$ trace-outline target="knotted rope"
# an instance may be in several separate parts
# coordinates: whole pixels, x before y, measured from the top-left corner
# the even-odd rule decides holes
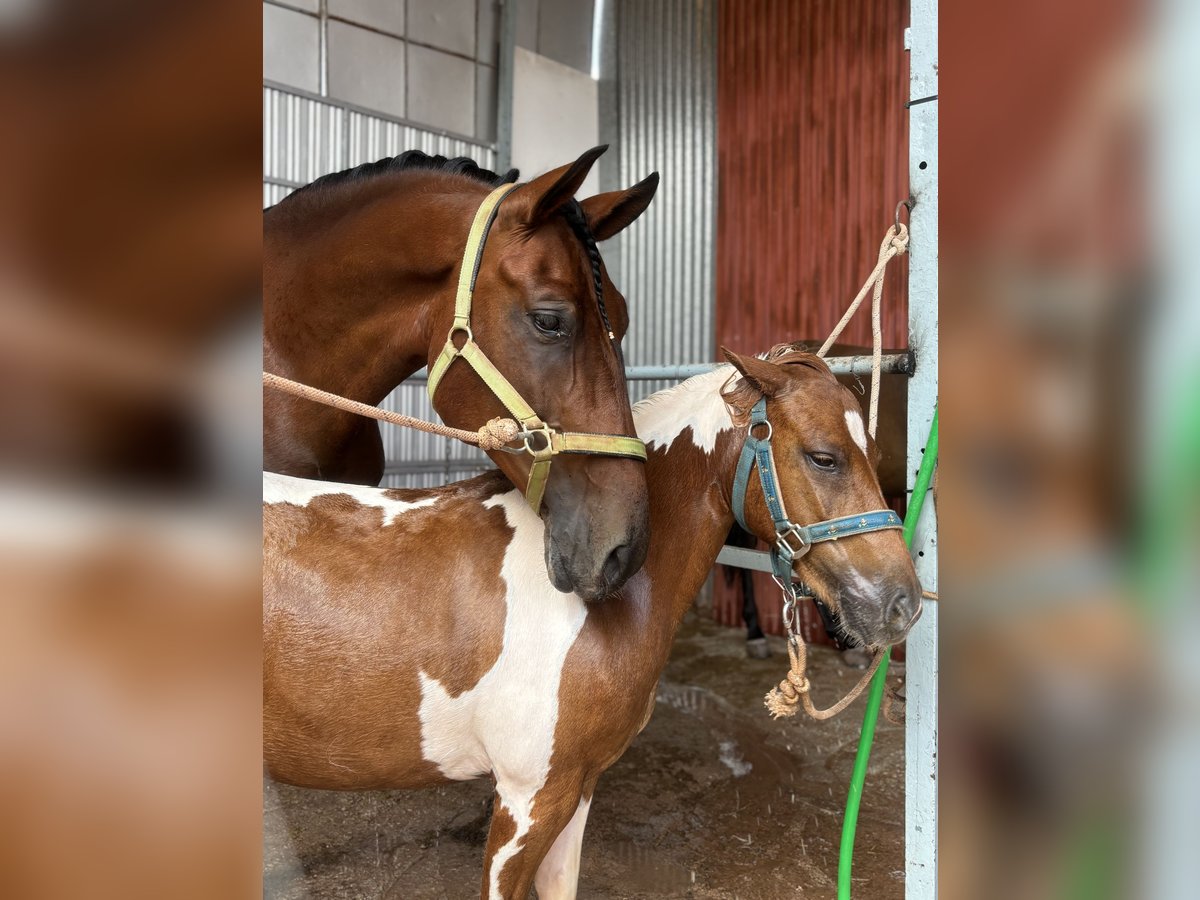
[[[811,685],[806,676],[807,656],[805,643],[793,634],[788,641],[790,667],[785,678],[765,696],[765,704],[773,718],[794,716],[798,704],[802,704],[807,714],[815,720],[826,720],[842,712],[866,689],[882,660],[882,654],[876,653],[871,664],[859,682],[839,701],[832,706],[823,710],[816,707],[811,698]]]
[[[289,394],[334,408],[392,424],[462,441],[479,447],[484,450],[499,450],[512,442],[520,431],[520,426],[513,419],[493,418],[476,432],[458,429],[400,414],[346,398],[264,371],[262,384]]]
[[[881,299],[887,264],[893,258],[906,252],[909,239],[907,227],[899,221],[899,205],[896,222],[886,233],[880,247],[876,265],[841,318],[817,353],[817,357],[824,357],[860,307],[868,291],[873,288],[872,309],[872,371],[868,423],[868,432],[874,439],[877,429],[882,349]],[[817,709],[811,698],[811,685],[806,676],[807,651],[796,624],[789,625],[788,650],[790,666],[784,679],[764,697],[764,703],[774,719],[793,716],[801,705],[810,717],[817,720],[829,719],[843,711],[866,690],[883,659],[883,651],[877,652],[863,677],[842,699],[827,709]],[[891,698],[889,694],[884,715],[890,719]]]

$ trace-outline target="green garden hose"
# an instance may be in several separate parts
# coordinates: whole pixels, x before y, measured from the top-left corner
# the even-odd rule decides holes
[[[885,653],[870,686],[865,714],[848,794],[840,847],[838,875],[838,900],[851,900],[851,874],[854,844],[858,815],[869,758],[889,666],[890,648]],[[903,536],[906,544],[911,550],[914,533],[931,481],[938,454],[938,414],[935,408],[930,432],[904,521]]]

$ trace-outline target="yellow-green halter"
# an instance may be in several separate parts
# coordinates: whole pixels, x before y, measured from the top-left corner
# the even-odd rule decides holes
[[[443,377],[456,357],[464,359],[505,406],[522,427],[516,439],[522,441],[521,451],[529,453],[533,460],[525,491],[526,499],[536,513],[540,510],[553,457],[561,453],[612,456],[646,461],[645,444],[638,438],[629,436],[558,431],[545,423],[474,341],[470,318],[474,290],[488,233],[502,201],[517,185],[507,183],[489,194],[479,208],[472,223],[462,261],[456,294],[454,319],[444,347],[429,371],[427,390],[432,401]],[[455,335],[463,334],[462,346],[455,346]]]

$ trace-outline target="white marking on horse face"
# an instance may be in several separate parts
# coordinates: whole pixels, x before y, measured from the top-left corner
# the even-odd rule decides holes
[[[576,811],[569,823],[562,830],[537,870],[535,884],[539,900],[573,900],[576,896],[580,866],[581,846],[590,804],[590,798],[581,798]]]
[[[494,772],[501,803],[517,825],[513,837],[495,853],[489,875],[491,896],[499,897],[499,876],[505,864],[516,852],[532,824],[533,801],[548,777],[558,715],[558,691],[565,659],[585,622],[588,608],[577,595],[558,592],[546,576],[544,557],[544,526],[518,490],[484,500],[484,508],[501,507],[514,532],[505,553],[500,573],[506,586],[506,611],[501,652],[492,668],[469,690],[452,699],[438,681],[420,672],[422,695],[419,709],[422,755],[450,779],[463,780]]]
[[[668,448],[690,425],[693,444],[708,453],[713,452],[719,432],[733,428],[729,412],[720,395],[721,388],[734,372],[732,365],[723,365],[709,373],[694,377],[673,388],[659,392],[635,405],[632,411],[637,433],[650,450],[653,445]]]
[[[847,410],[845,413],[845,420],[852,438],[866,456],[868,452],[867,438],[861,414],[858,410]]]
[[[878,589],[875,581],[866,577],[852,564],[848,564],[843,580],[851,589],[850,594],[857,600],[868,602],[877,595]]]
[[[410,511],[434,505],[439,498],[435,496],[412,502],[398,500],[385,496],[384,489],[365,486],[325,482],[272,473],[263,472],[263,504],[284,503],[305,507],[314,499],[321,496],[346,495],[363,506],[380,508],[383,512],[383,526],[394,524],[398,517]]]

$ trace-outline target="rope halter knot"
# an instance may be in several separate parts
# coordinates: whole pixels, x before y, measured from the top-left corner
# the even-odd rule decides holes
[[[485,451],[501,450],[514,441],[521,430],[516,420],[505,418],[494,418],[478,429],[478,446]]]

